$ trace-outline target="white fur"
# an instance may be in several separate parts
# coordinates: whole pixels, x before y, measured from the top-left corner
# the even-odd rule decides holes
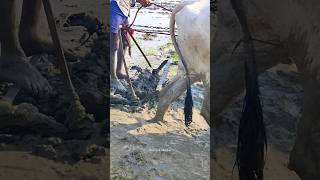
[[[190,74],[200,74],[205,76],[205,80],[209,83],[210,79],[210,13],[209,0],[201,0],[197,1],[194,1],[194,3],[187,5],[177,13],[175,17],[178,34],[177,40],[181,52],[188,66]]]

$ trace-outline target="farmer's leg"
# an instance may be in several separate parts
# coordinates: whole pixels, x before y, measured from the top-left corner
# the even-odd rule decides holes
[[[114,1],[113,0],[110,4],[110,79],[112,88],[120,89],[121,90],[125,90],[125,89],[119,80],[116,73],[116,66],[117,68],[116,59],[117,53],[119,46],[119,28],[120,26],[123,22],[123,18],[119,12],[120,10],[116,2]]]
[[[110,35],[110,75],[111,79],[115,79],[117,78],[115,68],[116,70],[116,53],[118,49],[119,45],[119,42],[118,33],[115,33],[111,32]]]
[[[24,0],[23,2],[20,25],[19,34],[20,43],[23,49],[27,56],[31,56],[35,54],[44,53],[48,53],[52,54],[55,53],[55,48],[53,43],[51,37],[45,37],[44,34],[41,34],[38,29],[39,22],[41,16],[42,0]],[[70,59],[75,60],[76,56],[68,50],[64,49],[64,52],[67,59],[70,60]]]
[[[116,73],[118,78],[121,79],[126,78],[127,76],[125,72],[124,71],[124,61],[123,57],[126,53],[128,49],[129,45],[129,42],[128,41],[130,40],[128,36],[128,34],[124,34],[123,32],[122,36],[123,42],[122,40],[123,44],[123,56],[121,52],[122,51],[118,51],[117,56],[118,60],[117,58],[117,64]],[[124,26],[128,26],[128,22],[126,19]]]
[[[0,0],[0,36],[1,46],[0,69],[0,80],[15,83],[23,88],[36,94],[40,92],[48,91],[50,90],[50,86],[48,82],[39,72],[36,68],[29,64],[25,55],[20,45],[18,35],[18,30],[16,24],[16,17],[15,4],[16,0]]]

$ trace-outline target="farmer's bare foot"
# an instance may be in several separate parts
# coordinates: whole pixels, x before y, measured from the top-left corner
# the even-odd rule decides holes
[[[37,69],[28,62],[26,56],[23,54],[18,54],[18,53],[15,55],[4,55],[0,57],[0,80],[14,83],[20,86],[24,89],[35,94],[51,92],[51,87],[48,82],[40,73]]]
[[[125,74],[121,72],[117,72],[117,75],[118,79],[126,79],[128,76]]]
[[[118,78],[114,78],[112,79],[111,80],[111,88],[121,91],[126,91],[126,89],[123,85],[119,80]]]

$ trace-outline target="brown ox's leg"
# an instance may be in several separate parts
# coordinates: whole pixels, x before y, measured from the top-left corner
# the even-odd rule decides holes
[[[157,108],[156,114],[153,120],[156,121],[162,121],[166,111],[171,103],[181,96],[182,93],[187,89],[186,82],[187,82],[187,78],[186,77],[181,75],[182,74],[179,74],[175,76],[169,84],[160,91],[159,98],[159,102]],[[190,76],[191,84],[192,84],[195,82],[200,80],[199,77],[194,76]]]
[[[313,180],[319,179],[320,175],[320,113],[319,109],[320,105],[320,92],[319,90],[320,86],[320,82],[316,80],[316,75],[304,77],[304,100],[302,117],[298,123],[298,127],[297,136],[294,147],[290,155],[290,167],[297,172],[302,179]]]

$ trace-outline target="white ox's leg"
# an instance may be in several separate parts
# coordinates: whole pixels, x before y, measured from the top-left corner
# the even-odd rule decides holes
[[[181,75],[182,74],[177,74],[168,85],[161,90],[159,96],[159,102],[157,108],[156,114],[153,120],[156,121],[162,121],[165,114],[165,113],[172,102],[176,100],[180,97],[182,93],[186,91],[187,87],[186,85],[187,79],[186,77]],[[196,76],[190,76],[191,84],[192,84],[195,82],[200,80],[200,78]]]
[[[204,83],[204,95],[201,111],[201,115],[204,117],[210,127],[212,125],[210,119],[210,88],[209,84],[211,83]],[[203,82],[205,82],[204,80]]]

